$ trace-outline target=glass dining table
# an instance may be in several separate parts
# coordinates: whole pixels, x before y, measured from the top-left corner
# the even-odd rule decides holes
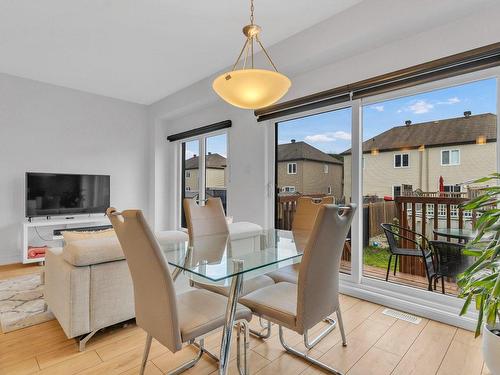
[[[229,290],[219,358],[219,374],[227,375],[231,342],[237,304],[242,288],[243,283],[247,280],[301,261],[302,255],[307,239],[308,233],[297,231],[272,230],[263,231],[260,235],[250,239],[233,239],[225,234],[211,235],[196,237],[189,242],[173,243],[160,243],[162,251],[169,265],[175,267],[172,275],[174,280],[182,273],[191,280],[197,283],[227,286]]]

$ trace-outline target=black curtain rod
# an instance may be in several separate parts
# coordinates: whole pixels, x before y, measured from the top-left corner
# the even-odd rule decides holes
[[[204,134],[223,129],[228,128],[232,126],[231,120],[227,120],[194,129],[179,133],[167,136],[167,140],[172,142]]]

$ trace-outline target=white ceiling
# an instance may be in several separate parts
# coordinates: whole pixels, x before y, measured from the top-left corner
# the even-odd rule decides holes
[[[241,31],[242,26],[248,23],[249,1],[243,0],[0,0],[0,72],[143,104],[150,104],[191,84],[233,63],[244,41]],[[263,27],[262,40],[267,47],[361,2],[360,0],[256,0],[256,22]]]

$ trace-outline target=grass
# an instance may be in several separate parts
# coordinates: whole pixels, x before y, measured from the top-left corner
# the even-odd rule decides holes
[[[388,262],[390,253],[387,248],[379,247],[369,246],[364,248],[364,252],[363,263],[367,265],[386,269]]]

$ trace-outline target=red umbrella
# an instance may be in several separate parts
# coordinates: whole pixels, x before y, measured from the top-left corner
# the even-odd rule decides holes
[[[440,193],[444,193],[444,178],[441,176],[440,175],[439,182],[439,191]],[[444,194],[439,194],[442,195]]]

